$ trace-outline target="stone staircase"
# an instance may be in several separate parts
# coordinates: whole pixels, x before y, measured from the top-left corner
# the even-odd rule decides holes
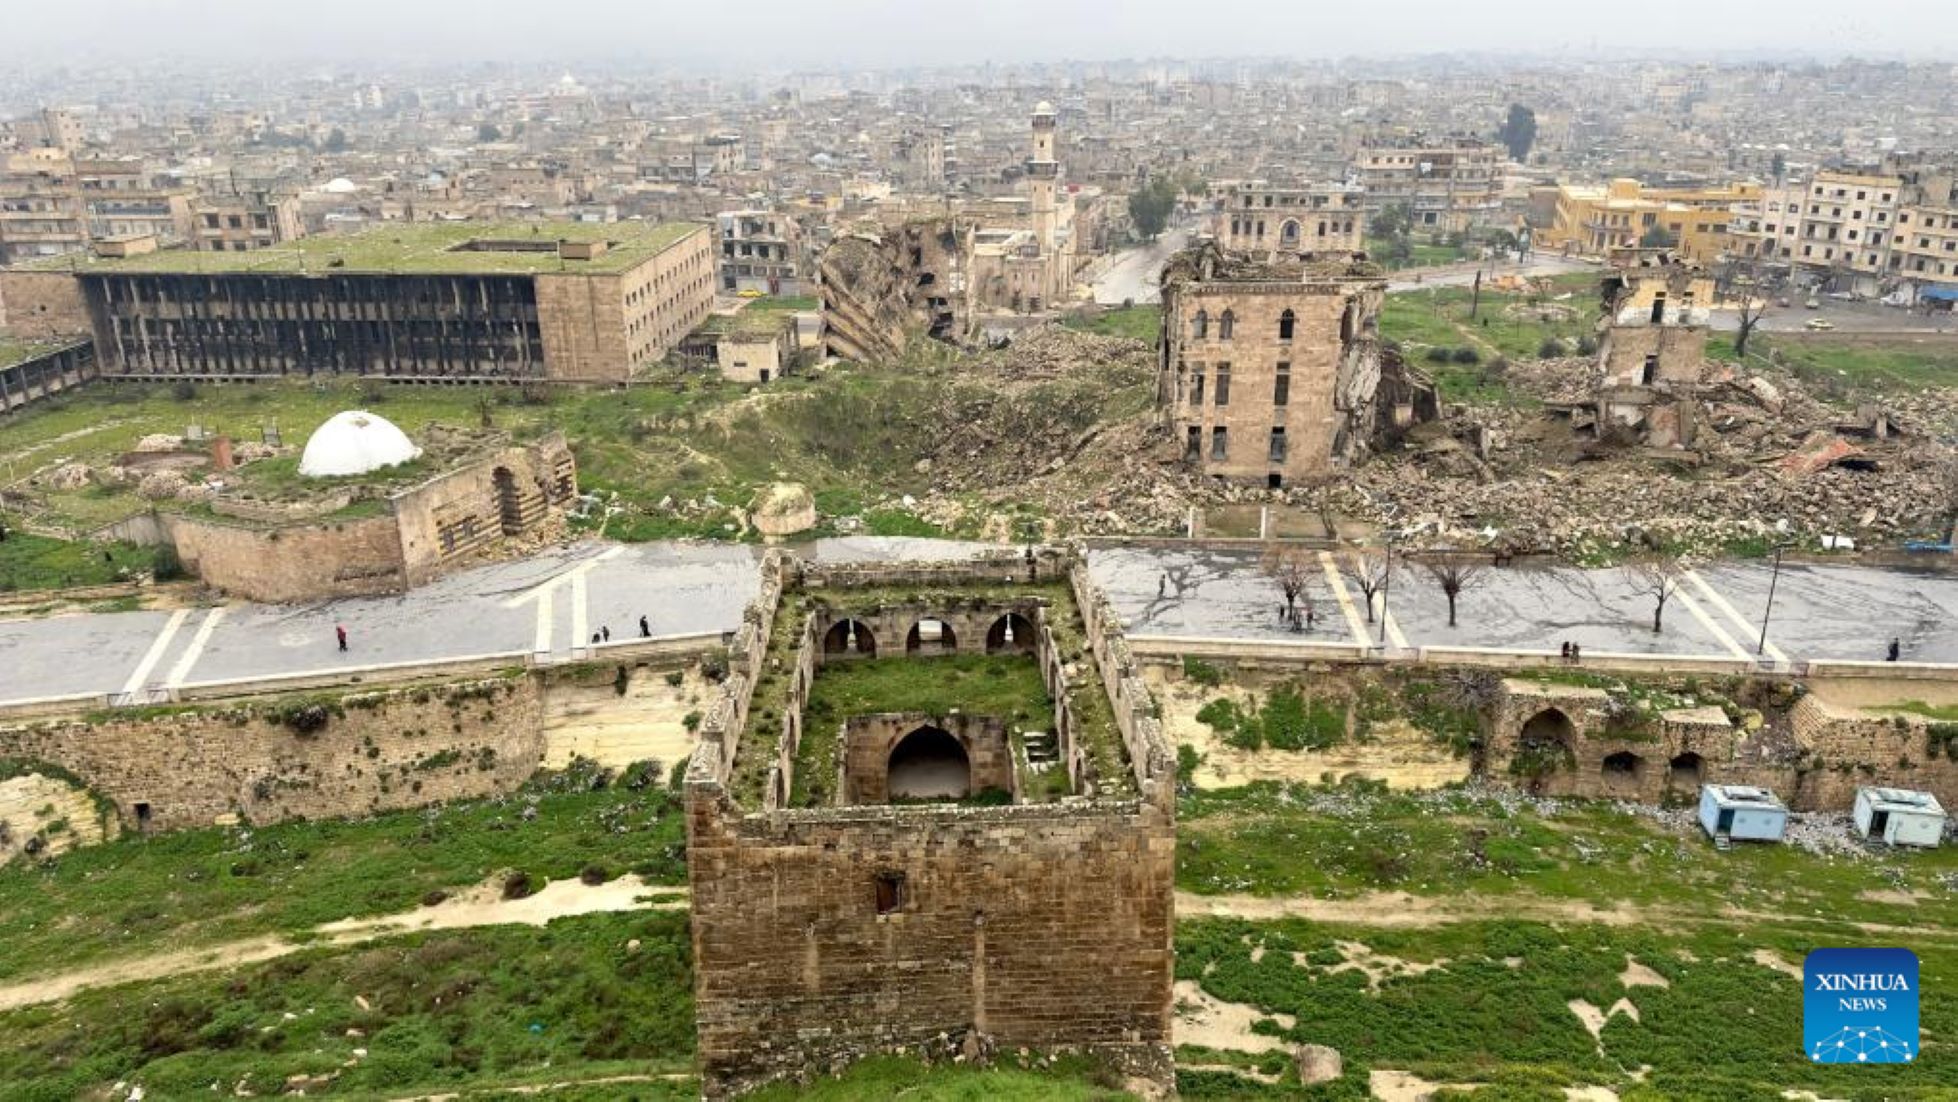
[[[1059,751],[1055,735],[1050,732],[1029,730],[1024,732],[1021,737],[1029,771],[1037,774],[1045,772],[1059,763]]]

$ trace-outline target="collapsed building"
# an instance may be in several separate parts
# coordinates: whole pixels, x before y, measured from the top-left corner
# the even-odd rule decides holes
[[[84,336],[92,339],[103,375],[136,377],[249,378],[343,374],[417,380],[558,381],[617,382],[663,356],[707,316],[716,287],[712,235],[705,226],[679,222],[646,226],[571,223],[518,225],[445,223],[390,227],[356,235],[303,238],[287,247],[231,252],[156,249],[152,239],[98,243],[95,255],[44,261],[39,267],[0,272],[10,327],[26,337]]]
[[[826,326],[825,349],[829,355],[861,362],[885,361],[900,356],[912,331],[921,331],[933,338],[956,343],[969,336],[972,305],[963,261],[971,248],[972,225],[956,217],[927,215],[907,218],[890,225],[866,222],[839,236],[821,256],[819,272]]]
[[[1207,244],[1181,253],[1166,266],[1162,279],[1163,316],[1157,404],[1186,461],[1208,475],[1277,487],[1326,475],[1415,424],[1439,415],[1434,383],[1407,365],[1380,340],[1378,323],[1387,285],[1380,269],[1355,253],[1276,255],[1260,261]]]
[[[1701,380],[1709,324],[1710,284],[1696,267],[1661,257],[1636,267],[1616,270],[1603,279],[1596,379],[1596,426],[1600,437],[1628,430],[1640,443],[1657,448],[1692,449],[1698,429]]]

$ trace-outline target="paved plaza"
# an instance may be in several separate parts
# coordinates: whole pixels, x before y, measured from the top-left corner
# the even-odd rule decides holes
[[[160,695],[202,683],[285,675],[348,673],[390,665],[484,657],[571,659],[607,628],[613,642],[637,637],[641,615],[656,638],[732,632],[758,589],[759,549],[750,546],[668,542],[631,545],[588,542],[454,575],[404,595],[282,606],[242,604],[184,610],[71,615],[0,622],[0,702],[96,694]],[[1652,603],[1622,570],[1527,566],[1488,569],[1460,601],[1458,627],[1448,627],[1444,594],[1420,567],[1397,567],[1386,595],[1386,615],[1369,622],[1362,598],[1327,551],[1310,590],[1317,618],[1309,632],[1293,632],[1277,615],[1283,599],[1252,551],[1117,546],[1091,552],[1089,567],[1135,636],[1378,644],[1383,632],[1393,648],[1457,646],[1555,653],[1568,640],[1590,652],[1751,659],[1757,652],[1772,567],[1763,562],[1725,563],[1697,570],[1667,606],[1662,632],[1651,632]],[[1932,571],[1789,563],[1779,573],[1766,655],[1778,661],[1882,660],[1888,640],[1898,637],[1905,662],[1958,664],[1958,577]],[[864,537],[819,541],[799,550],[823,561],[922,559],[966,554],[983,546],[942,541]],[[350,650],[337,650],[334,626],[346,626]]]

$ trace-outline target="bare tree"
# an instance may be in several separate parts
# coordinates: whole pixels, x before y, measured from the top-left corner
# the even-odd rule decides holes
[[[1742,260],[1733,260],[1724,265],[1720,281],[1728,292],[1738,294],[1738,325],[1735,337],[1736,356],[1744,360],[1749,340],[1767,312],[1772,298],[1772,290],[1756,260],[1749,258]]]
[[[1359,552],[1345,567],[1343,573],[1362,594],[1365,600],[1367,623],[1373,623],[1375,619],[1374,599],[1387,587],[1389,577],[1390,561],[1387,551],[1368,549]]]
[[[1652,629],[1655,634],[1661,632],[1663,613],[1667,603],[1679,590],[1693,566],[1689,561],[1681,557],[1655,553],[1637,557],[1626,564],[1626,570],[1636,588],[1654,601]]]
[[[1306,592],[1313,571],[1319,569],[1312,552],[1296,547],[1274,546],[1262,556],[1261,568],[1279,587],[1284,597],[1287,620],[1297,621],[1300,599]]]
[[[1449,615],[1448,626],[1453,627],[1457,625],[1457,602],[1460,595],[1482,581],[1486,570],[1485,566],[1473,560],[1450,554],[1428,560],[1422,564],[1443,592],[1447,600]]]

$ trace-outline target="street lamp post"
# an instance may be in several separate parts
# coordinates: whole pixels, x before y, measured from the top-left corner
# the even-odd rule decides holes
[[[1385,559],[1381,589],[1380,630],[1379,646],[1384,654],[1388,646],[1388,600],[1391,582],[1393,554],[1393,541],[1390,536],[1386,542]]]
[[[1757,649],[1757,656],[1765,654],[1770,620],[1777,586],[1783,551],[1786,545],[1777,543],[1775,549],[1770,587],[1764,612],[1760,637]]]

